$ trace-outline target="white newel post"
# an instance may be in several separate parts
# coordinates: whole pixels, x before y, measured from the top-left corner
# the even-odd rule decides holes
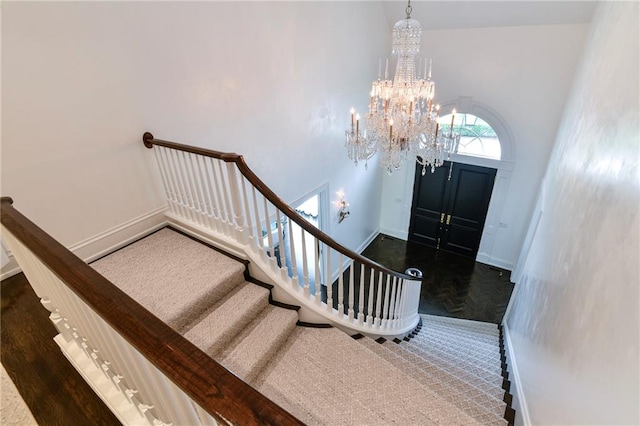
[[[242,244],[248,244],[245,213],[242,204],[236,171],[236,167],[235,163],[228,162],[230,163],[226,163],[227,167],[227,173],[231,196],[236,235],[237,240]]]

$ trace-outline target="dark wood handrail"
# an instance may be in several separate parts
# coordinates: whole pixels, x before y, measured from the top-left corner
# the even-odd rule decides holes
[[[116,331],[198,404],[221,423],[227,423],[221,416],[235,424],[246,425],[268,424],[275,425],[302,425],[300,421],[230,372],[139,304],[15,209],[11,198],[3,196],[0,200],[1,224],[33,253],[66,285]]]
[[[145,132],[143,136],[143,142],[146,147],[150,149],[155,145],[221,160],[227,162],[233,162],[249,182],[270,202],[298,225],[322,242],[340,253],[366,266],[404,280],[415,280],[416,278],[406,274],[394,271],[367,258],[345,247],[338,243],[331,237],[314,226],[306,220],[278,196],[249,168],[245,161],[243,156],[233,153],[226,153],[163,140],[155,139],[150,132]]]

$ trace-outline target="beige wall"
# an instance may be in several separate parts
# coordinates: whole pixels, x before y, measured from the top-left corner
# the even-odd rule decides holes
[[[536,210],[539,221],[532,222],[531,243],[506,321],[514,365],[518,372],[516,380],[524,407],[519,413],[535,424],[640,424],[639,357],[640,318],[639,314],[640,212],[639,138],[640,132],[639,81],[639,4],[635,2],[608,2],[598,5],[584,57],[560,127]]]

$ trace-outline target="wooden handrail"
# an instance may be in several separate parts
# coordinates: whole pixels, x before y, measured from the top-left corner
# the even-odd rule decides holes
[[[13,207],[13,200],[9,197],[1,197],[0,202],[1,224],[24,245],[52,272],[116,331],[198,404],[221,423],[230,422],[243,425],[272,424],[283,425],[301,425],[300,421],[230,372],[147,310],[33,223]]]
[[[298,225],[320,241],[342,254],[366,266],[404,280],[415,280],[415,277],[392,270],[369,259],[345,247],[338,243],[331,237],[308,222],[271,190],[249,167],[246,163],[243,156],[233,153],[225,153],[164,140],[155,139],[150,132],[143,133],[143,142],[146,147],[150,149],[155,145],[203,156],[218,159],[227,162],[233,162],[249,182],[270,202]]]

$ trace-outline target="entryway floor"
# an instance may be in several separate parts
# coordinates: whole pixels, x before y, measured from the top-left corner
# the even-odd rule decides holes
[[[371,244],[364,250],[363,255],[391,269],[402,272],[411,266],[420,269],[423,273],[423,281],[419,309],[420,313],[474,320],[499,324],[502,320],[514,286],[510,281],[510,271],[483,264],[459,255],[431,248],[417,243],[409,242],[380,233]]]

